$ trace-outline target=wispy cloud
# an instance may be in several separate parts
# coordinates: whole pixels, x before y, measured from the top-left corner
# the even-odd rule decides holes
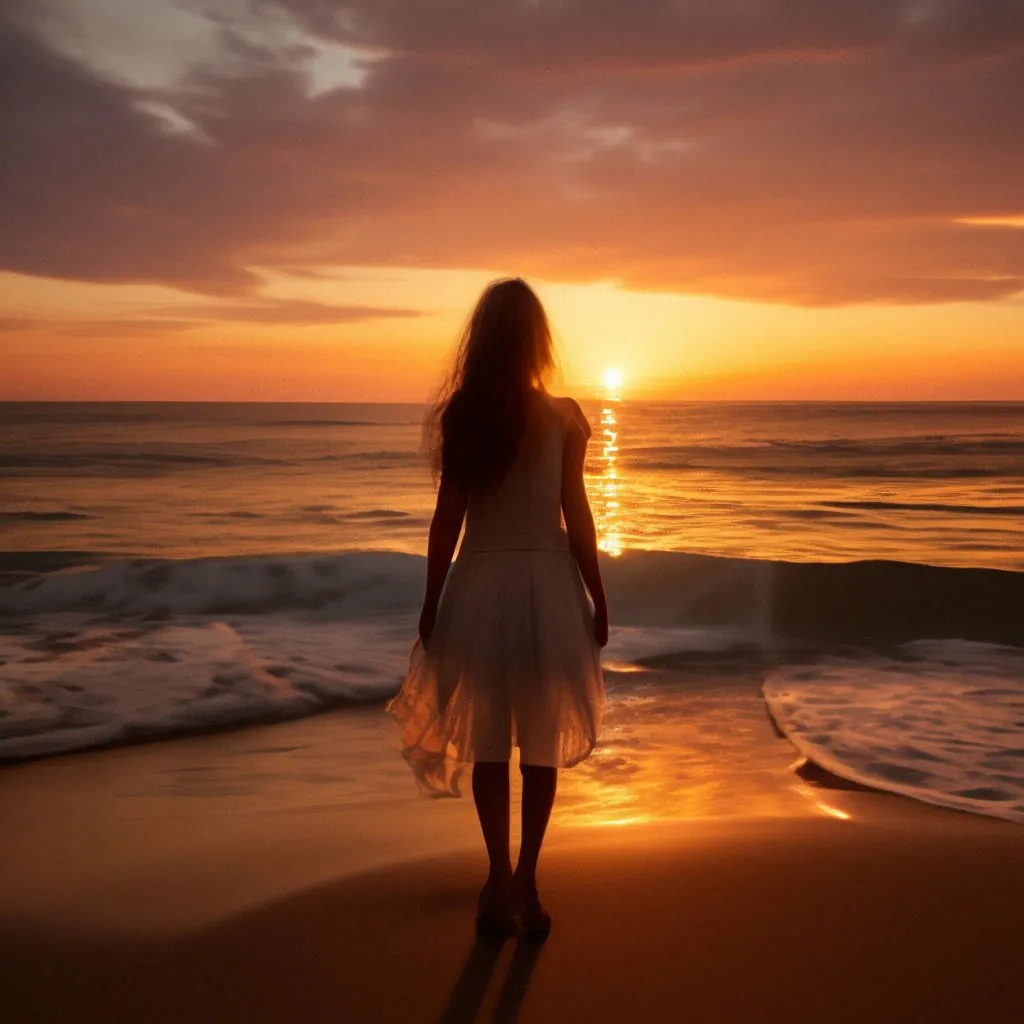
[[[39,331],[85,337],[145,337],[185,331],[221,323],[239,323],[300,327],[348,324],[390,318],[408,319],[425,315],[421,310],[399,308],[360,306],[338,306],[302,300],[265,300],[260,302],[186,305],[151,308],[146,316],[108,318],[96,317],[45,318],[37,317],[0,317],[0,333]]]
[[[200,321],[221,321],[299,326],[351,323],[377,319],[400,318],[414,318],[424,315],[422,311],[414,309],[354,305],[338,306],[306,300],[282,299],[269,299],[256,302],[242,303],[206,304],[183,308],[173,307],[153,312],[171,316],[183,316]]]

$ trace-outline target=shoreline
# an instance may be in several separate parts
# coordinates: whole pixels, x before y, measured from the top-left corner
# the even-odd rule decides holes
[[[1024,830],[1017,824],[927,806],[886,792],[814,786],[798,775],[794,748],[774,733],[751,670],[720,686],[712,672],[692,666],[670,715],[649,715],[644,698],[660,672],[630,675],[630,696],[613,723],[615,741],[575,770],[564,772],[539,882],[556,924],[548,943],[480,944],[472,935],[473,908],[486,867],[471,799],[430,801],[418,795],[387,716],[377,709],[354,710],[217,734],[48,758],[0,770],[0,973],[6,1020],[16,1023],[158,1021],[191,1024],[335,1019],[356,1023],[485,1020],[541,1024],[570,1021],[848,1022],[1017,1022],[1024,1014],[1018,976],[1022,953]]]

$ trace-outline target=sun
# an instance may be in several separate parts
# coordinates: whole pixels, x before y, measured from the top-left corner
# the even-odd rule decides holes
[[[623,374],[618,368],[610,367],[605,370],[603,377],[603,383],[606,389],[614,392],[621,389],[623,382]]]

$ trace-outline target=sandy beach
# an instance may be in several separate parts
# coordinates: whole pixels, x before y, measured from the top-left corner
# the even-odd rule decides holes
[[[556,925],[546,945],[477,943],[472,932],[472,907],[484,867],[470,800],[428,801],[416,796],[380,709],[11,766],[0,775],[3,874],[0,880],[0,972],[8,1021],[512,1021],[1017,1021],[1024,1012],[1018,975],[1022,957],[1024,830],[1014,824],[931,808],[882,793],[814,787],[791,772],[794,751],[773,733],[754,692],[727,707],[711,692],[693,697],[692,716],[675,721],[676,750],[654,743],[635,787],[602,784],[599,759],[591,777],[566,772],[541,881]],[[665,770],[682,758],[691,789]]]

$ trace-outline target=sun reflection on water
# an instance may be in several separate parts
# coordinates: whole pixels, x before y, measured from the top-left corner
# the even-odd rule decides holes
[[[659,821],[736,817],[824,817],[846,822],[852,817],[839,794],[807,785],[794,776],[793,748],[771,728],[759,691],[760,667],[731,664],[717,680],[707,665],[694,665],[688,670],[660,670],[622,678],[610,673],[608,700],[600,745],[589,758],[560,776],[555,818],[561,824],[626,830]]]
[[[619,399],[617,391],[610,391],[606,403],[601,411],[599,470],[595,491],[595,522],[600,550],[614,557],[621,555],[624,549],[620,517],[620,504],[621,482],[619,471],[619,429],[616,405]]]

